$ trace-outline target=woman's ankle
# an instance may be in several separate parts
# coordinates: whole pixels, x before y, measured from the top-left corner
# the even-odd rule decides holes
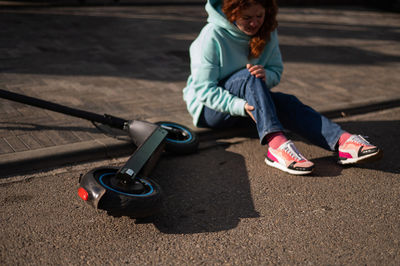
[[[347,132],[344,132],[340,137],[338,141],[337,146],[338,147],[344,144],[344,143],[353,135]]]
[[[267,142],[269,147],[273,149],[277,149],[278,148],[284,143],[289,140],[285,137],[285,136],[282,131],[278,131],[280,132],[276,132],[268,134],[266,137]]]

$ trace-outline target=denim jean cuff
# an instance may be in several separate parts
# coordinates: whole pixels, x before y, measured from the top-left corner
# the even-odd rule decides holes
[[[339,140],[342,135],[342,134],[346,132],[345,130],[341,130],[339,134],[334,138],[333,142],[329,143],[330,148],[332,152],[333,150],[335,153],[338,149],[338,144]]]

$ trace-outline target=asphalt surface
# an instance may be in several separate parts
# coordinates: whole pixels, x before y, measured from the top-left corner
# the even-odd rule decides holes
[[[369,136],[372,142],[383,148],[385,155],[381,161],[356,167],[343,167],[336,164],[333,154],[309,144],[295,135],[289,135],[304,154],[316,163],[316,170],[311,176],[295,177],[266,166],[263,161],[265,149],[249,131],[220,132],[195,129],[201,136],[200,152],[190,156],[163,156],[151,176],[162,186],[166,197],[159,215],[144,220],[113,216],[86,205],[76,194],[80,175],[97,166],[122,165],[134,148],[129,141],[110,137],[87,121],[0,99],[0,200],[1,204],[0,265],[24,264],[47,265],[87,264],[184,265],[193,264],[242,265],[291,264],[351,264],[398,265],[400,261],[399,151],[400,113],[399,104],[400,14],[351,7],[303,8],[282,7],[279,16],[280,43],[285,65],[285,71],[281,84],[273,89],[294,94],[307,104],[331,117],[346,116],[336,120],[348,131]],[[186,111],[181,92],[189,71],[188,47],[206,21],[203,5],[181,5],[139,5],[107,6],[0,7],[0,32],[0,88],[21,93],[96,113],[108,113],[128,119],[141,119],[151,121],[170,120],[190,126],[192,121]]]
[[[158,5],[88,6],[18,7],[0,6],[0,24],[8,26],[0,28],[0,88],[100,114],[107,113],[127,119],[141,119],[151,121],[167,120],[191,126],[191,119],[182,100],[182,89],[189,74],[188,47],[207,20],[203,5],[194,2],[190,5]],[[399,73],[400,51],[399,14],[351,7],[299,8],[281,7],[279,15],[279,34],[285,69],[281,84],[273,89],[293,94],[320,112],[336,117],[351,110],[362,111],[391,107],[400,105]],[[129,141],[116,139],[99,130],[88,121],[0,99],[0,171],[3,175],[12,175],[22,171],[37,170],[73,162],[111,158],[128,154],[133,148]]]
[[[366,135],[384,150],[386,156],[380,161],[356,167],[343,167],[337,164],[332,153],[308,144],[295,136],[291,136],[300,150],[316,164],[315,172],[309,176],[293,176],[267,166],[263,161],[265,150],[255,137],[245,136],[212,139],[203,142],[200,152],[189,156],[164,156],[151,176],[162,186],[165,197],[164,204],[159,214],[147,220],[132,219],[126,216],[114,217],[101,210],[95,210],[80,199],[77,194],[79,175],[94,167],[106,164],[121,165],[125,158],[74,165],[47,171],[1,179],[0,192],[2,231],[0,238],[0,264],[5,265],[110,265],[264,265],[277,264],[292,265],[296,264],[325,265],[400,265],[400,174],[398,145],[395,144],[400,136],[400,108],[337,120],[344,128]]]

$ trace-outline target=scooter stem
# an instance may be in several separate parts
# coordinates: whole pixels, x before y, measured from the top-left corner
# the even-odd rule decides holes
[[[157,125],[148,122],[133,120],[128,122],[128,132],[135,143],[138,147],[132,155],[125,164],[125,165],[120,168],[116,174],[118,179],[119,179],[123,182],[130,182],[136,179],[139,172],[143,173],[143,168],[148,166],[152,168],[151,163],[157,161],[159,156],[157,150],[163,149],[164,141],[169,132]]]
[[[0,89],[0,98],[2,98],[17,102],[49,110],[77,117],[91,121],[98,122],[103,124],[108,125],[114,128],[122,129],[123,130],[127,122],[128,121],[108,114],[101,115],[91,112],[69,107],[40,99],[16,93]]]

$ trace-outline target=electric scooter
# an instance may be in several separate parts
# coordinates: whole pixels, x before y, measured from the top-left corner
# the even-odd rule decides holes
[[[79,197],[96,209],[102,209],[113,215],[125,215],[137,218],[152,215],[158,211],[162,201],[162,190],[156,182],[147,177],[155,166],[161,155],[165,151],[177,154],[190,154],[197,150],[199,142],[198,136],[189,128],[179,124],[165,121],[154,123],[138,120],[127,120],[107,114],[102,115],[69,107],[40,99],[0,89],[0,97],[5,99],[65,114],[95,122],[125,131],[137,148],[122,167],[110,167],[106,166],[93,169],[80,177],[78,192]]]

